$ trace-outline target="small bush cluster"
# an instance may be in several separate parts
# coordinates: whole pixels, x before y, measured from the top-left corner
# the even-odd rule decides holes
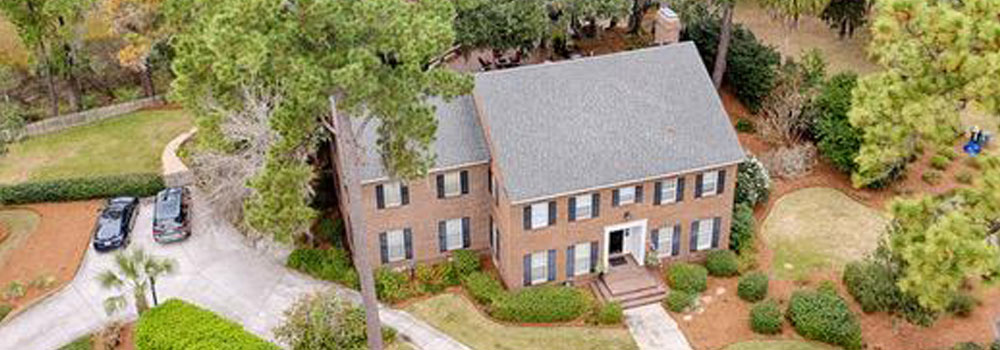
[[[755,304],[750,311],[750,325],[752,330],[757,333],[764,334],[776,334],[781,332],[783,317],[780,307],[777,302],[770,300]]]
[[[974,308],[979,305],[979,301],[973,296],[966,294],[958,294],[953,297],[947,308],[948,312],[960,317],[967,317],[971,315]]]
[[[376,294],[379,300],[389,303],[395,303],[417,295],[417,294],[407,275],[401,272],[395,271],[386,267],[381,267],[375,270],[375,280]]]
[[[330,249],[297,249],[292,252],[287,259],[286,266],[303,272],[307,274],[320,279],[339,283],[348,287],[356,289],[359,288],[359,280],[357,272],[354,269],[349,255],[344,249],[332,248]]]
[[[921,175],[921,179],[926,183],[932,185],[936,185],[940,183],[943,177],[942,171],[936,170],[927,170]]]
[[[738,263],[736,253],[729,250],[716,250],[708,253],[705,264],[706,269],[711,276],[718,277],[731,277],[739,274]]]
[[[763,163],[758,159],[752,155],[748,155],[748,159],[738,166],[736,190],[734,194],[735,202],[739,204],[744,203],[748,204],[751,208],[768,200],[771,188],[771,180],[768,171]]]
[[[755,238],[755,220],[753,216],[753,209],[746,203],[737,203],[734,209],[730,235],[730,248],[742,255],[746,252],[752,251]]]
[[[749,120],[745,118],[739,118],[736,120],[735,127],[736,131],[742,133],[751,133],[755,132],[755,125]]]
[[[670,266],[667,271],[667,277],[668,285],[674,290],[684,291],[695,294],[705,291],[707,288],[707,277],[708,273],[705,267],[687,263],[678,263]]]
[[[3,291],[2,296],[4,300],[13,300],[21,298],[25,296],[27,292],[27,287],[19,281],[15,280],[8,283],[8,285],[4,287]]]
[[[933,156],[930,160],[930,164],[932,168],[939,170],[944,170],[947,168],[951,161],[950,159],[943,155],[938,154]]]
[[[476,252],[469,250],[458,250],[453,253],[451,263],[453,267],[453,270],[456,275],[456,280],[460,279],[461,276],[465,276],[480,270],[481,266],[480,257]]]
[[[490,305],[495,301],[504,296],[507,292],[499,281],[486,273],[482,272],[475,272],[464,277],[462,283],[468,293],[477,303],[485,305]]]
[[[609,302],[608,303],[600,304],[595,303],[595,305],[592,311],[589,321],[591,324],[604,325],[613,325],[620,324],[623,319],[623,308],[618,302]]]
[[[900,292],[889,269],[883,265],[869,262],[851,262],[845,267],[842,278],[848,292],[861,306],[863,311],[867,313],[882,311],[890,311],[894,309],[900,298]]]
[[[590,301],[587,296],[582,290],[570,287],[554,286],[538,286],[540,287],[525,288],[506,295],[494,301],[490,308],[490,314],[501,321],[531,323],[540,323],[563,322],[574,320],[583,315],[590,307]]]
[[[737,289],[737,293],[740,298],[750,303],[761,301],[767,296],[769,285],[769,279],[767,275],[761,272],[753,272],[740,278]]]
[[[678,313],[683,312],[688,308],[693,306],[697,297],[697,294],[688,292],[681,290],[672,290],[667,296],[664,302],[665,307],[670,311]]]
[[[158,174],[133,174],[129,175],[106,176],[40,181],[34,181],[11,185],[0,185],[0,204],[24,204],[28,203],[68,201],[125,196],[145,197],[152,196],[165,188],[164,179]]]
[[[805,338],[840,346],[847,350],[860,350],[862,345],[861,328],[856,316],[850,310],[846,302],[838,294],[825,290],[804,290],[795,292],[790,299],[786,316],[797,332]]]
[[[279,347],[255,336],[247,331],[240,325],[194,305],[175,299],[171,299],[143,313],[137,323],[135,333],[135,346],[139,349],[279,349]]]
[[[819,93],[807,107],[804,113],[808,113],[813,121],[812,132],[817,141],[817,147],[821,155],[828,159],[839,170],[846,173],[852,173],[857,167],[855,160],[860,150],[862,131],[850,125],[847,114],[852,105],[852,92],[857,84],[857,75],[852,73],[841,73],[833,76],[821,86]]]

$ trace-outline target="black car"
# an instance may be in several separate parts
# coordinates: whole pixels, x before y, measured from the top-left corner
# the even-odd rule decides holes
[[[156,242],[163,243],[175,242],[188,238],[191,233],[189,221],[189,211],[190,193],[187,188],[169,188],[158,193],[154,210],[153,225],[153,237]]]
[[[130,241],[131,233],[135,223],[135,218],[138,212],[138,206],[139,202],[138,198],[132,197],[117,197],[109,200],[104,209],[102,209],[96,225],[94,236],[94,248],[98,251],[107,251],[122,247],[127,246]]]

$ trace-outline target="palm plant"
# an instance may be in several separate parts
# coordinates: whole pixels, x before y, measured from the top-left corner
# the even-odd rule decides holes
[[[142,249],[136,249],[129,252],[118,252],[115,256],[115,268],[106,270],[99,274],[97,279],[103,288],[119,290],[121,294],[107,298],[104,302],[105,311],[110,315],[126,307],[128,300],[126,296],[130,290],[134,299],[137,312],[141,314],[149,308],[146,296],[147,290],[151,289],[154,296],[154,303],[156,303],[155,278],[173,273],[175,269],[175,262],[171,259],[158,257],[146,254]]]

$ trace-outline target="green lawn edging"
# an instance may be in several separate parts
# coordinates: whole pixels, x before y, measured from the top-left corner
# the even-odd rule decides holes
[[[276,350],[281,348],[248,332],[239,324],[224,318],[212,312],[178,299],[171,299],[143,313],[137,322],[135,339],[137,349],[175,349],[256,350]]]
[[[121,196],[145,197],[154,195],[166,187],[163,177],[159,174],[130,174],[128,175],[100,176],[42,181],[34,181],[11,185],[0,185],[0,204],[22,204],[44,202],[53,202],[83,200]]]

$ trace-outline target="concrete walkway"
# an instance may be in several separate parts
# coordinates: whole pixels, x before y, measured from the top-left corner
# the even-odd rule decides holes
[[[627,310],[624,313],[626,323],[633,337],[641,350],[688,350],[692,349],[677,324],[667,313],[660,304],[651,304],[644,306]]]
[[[360,303],[359,293],[305,276],[283,267],[282,263],[248,246],[236,229],[213,214],[195,190],[193,209],[193,235],[189,240],[169,245],[156,244],[151,237],[152,204],[147,200],[143,200],[134,233],[132,247],[142,247],[152,254],[176,259],[178,268],[177,274],[157,280],[159,299],[178,298],[192,302],[242,324],[250,331],[273,341],[272,329],[284,319],[283,312],[302,294],[334,287],[344,298]],[[0,349],[25,349],[38,350],[55,349],[78,337],[98,329],[110,319],[104,312],[101,302],[113,292],[101,289],[95,279],[100,272],[112,266],[113,254],[99,254],[90,247],[74,280],[64,289],[0,326]],[[396,328],[405,339],[423,350],[464,350],[468,348],[402,311],[382,307],[381,317],[385,325]],[[135,312],[130,310],[116,317],[135,320]]]

